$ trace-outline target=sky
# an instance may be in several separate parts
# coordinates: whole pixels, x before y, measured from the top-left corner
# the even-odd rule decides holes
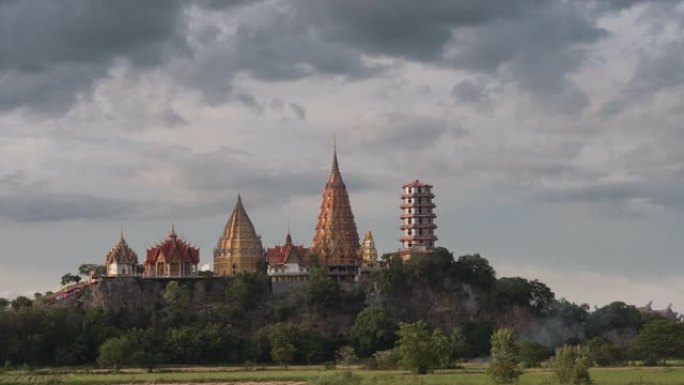
[[[133,0],[0,0],[0,298],[57,289],[60,277],[83,263],[100,263],[122,232],[139,255],[167,235],[173,223],[180,236],[201,248],[201,264],[211,264],[213,250],[239,194],[266,247],[283,242],[289,221],[294,241],[310,245],[336,136],[340,164],[360,234],[372,229],[380,253],[398,250],[401,185],[417,179],[434,185],[439,243],[458,255],[481,253],[501,276],[521,276],[546,282],[560,298],[600,306],[618,300],[641,306],[653,299],[655,308],[684,309],[684,6],[683,0],[426,0],[422,1],[360,0],[217,1]]]

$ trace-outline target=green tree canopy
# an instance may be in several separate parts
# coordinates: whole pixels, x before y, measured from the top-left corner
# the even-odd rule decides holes
[[[353,346],[360,357],[368,357],[377,351],[385,350],[392,347],[396,335],[394,331],[394,327],[384,309],[377,307],[367,307],[358,314],[355,322],[351,330],[351,338]]]
[[[639,334],[631,343],[630,350],[633,355],[638,358],[653,363],[664,361],[669,358],[684,358],[684,324],[662,319],[654,319],[643,327]]]
[[[444,334],[437,330],[431,333],[427,329],[427,324],[423,321],[419,321],[415,323],[400,323],[398,333],[399,339],[396,344],[396,348],[400,357],[401,364],[404,368],[412,371],[418,374],[425,374],[434,369],[446,366],[449,360],[449,350],[450,352],[449,340]]]
[[[624,302],[613,302],[590,313],[587,319],[587,332],[590,337],[601,336],[612,330],[621,329],[632,329],[636,331],[640,327],[641,321],[641,317],[639,312],[634,306],[625,304]]]

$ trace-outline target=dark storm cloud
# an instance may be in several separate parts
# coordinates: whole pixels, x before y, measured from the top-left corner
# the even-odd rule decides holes
[[[88,195],[68,194],[36,193],[31,191],[7,196],[0,196],[0,216],[19,222],[44,222],[86,219],[90,220],[127,218],[134,216],[139,206],[134,203]]]
[[[105,75],[115,60],[121,59],[139,67],[153,67],[185,50],[185,33],[181,3],[174,0],[156,0],[143,2],[132,0],[113,1],[101,0],[59,0],[51,1],[27,0],[23,1],[7,1],[0,3],[0,108],[37,107],[44,112],[63,110],[70,105],[79,92],[87,92],[93,81]]]
[[[613,1],[609,2],[524,0],[514,1],[483,0],[375,1],[350,0],[244,1],[153,1],[59,0],[48,2],[30,0],[0,2],[0,108],[33,107],[43,112],[65,111],[79,95],[87,95],[96,80],[105,76],[118,59],[127,61],[136,69],[159,68],[169,71],[176,80],[201,92],[207,102],[238,101],[260,114],[259,106],[246,92],[234,90],[233,80],[242,73],[267,81],[295,80],[316,75],[329,75],[353,80],[376,76],[393,65],[369,61],[367,57],[382,57],[430,64],[490,75],[514,82],[560,110],[576,111],[586,105],[586,97],[565,77],[584,63],[584,46],[607,36],[597,25],[597,18],[607,12],[617,12],[639,2],[635,1]],[[225,33],[225,26],[235,27],[230,33]]]
[[[225,147],[215,151],[196,153],[181,146],[162,146],[136,145],[129,143],[128,152],[136,167],[126,163],[115,165],[102,165],[97,172],[111,184],[159,191],[153,199],[146,197],[133,198],[126,188],[122,191],[104,191],[100,194],[84,194],[77,192],[58,192],[51,180],[28,181],[23,170],[0,175],[0,217],[17,222],[53,222],[57,221],[131,219],[139,220],[172,219],[182,217],[202,217],[220,212],[233,204],[236,195],[239,191],[256,207],[274,207],[285,204],[294,196],[320,196],[328,176],[328,163],[295,168],[286,166],[270,167],[260,164],[254,154],[236,149]],[[361,191],[376,187],[379,182],[362,174],[343,172],[347,185],[355,191]],[[161,186],[145,181],[147,176],[155,176],[154,165],[162,164],[168,169],[173,170],[174,177],[172,183]],[[183,191],[180,197],[173,194],[175,190]]]

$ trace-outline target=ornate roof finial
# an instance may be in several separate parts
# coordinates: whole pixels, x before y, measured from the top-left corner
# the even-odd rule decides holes
[[[120,240],[124,241],[122,240],[124,240],[123,229],[123,225],[121,225],[120,228]]]
[[[175,230],[175,225],[176,224],[172,223],[170,235],[171,237],[175,237],[177,236]]]

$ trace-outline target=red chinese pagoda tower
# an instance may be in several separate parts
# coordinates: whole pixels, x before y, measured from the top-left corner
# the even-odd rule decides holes
[[[335,147],[333,156],[332,169],[324,189],[318,222],[315,231],[311,251],[318,256],[321,265],[327,266],[330,274],[342,280],[351,279],[355,275],[359,260],[359,251],[360,245],[359,238],[347,191],[340,172]]]
[[[413,254],[430,252],[438,238],[434,234],[437,227],[434,223],[436,216],[433,211],[436,206],[432,201],[435,196],[432,192],[433,186],[416,180],[413,182],[402,186],[403,191],[401,208],[402,212],[400,216],[402,223],[400,228],[402,232],[400,254],[402,258],[407,259]]]

